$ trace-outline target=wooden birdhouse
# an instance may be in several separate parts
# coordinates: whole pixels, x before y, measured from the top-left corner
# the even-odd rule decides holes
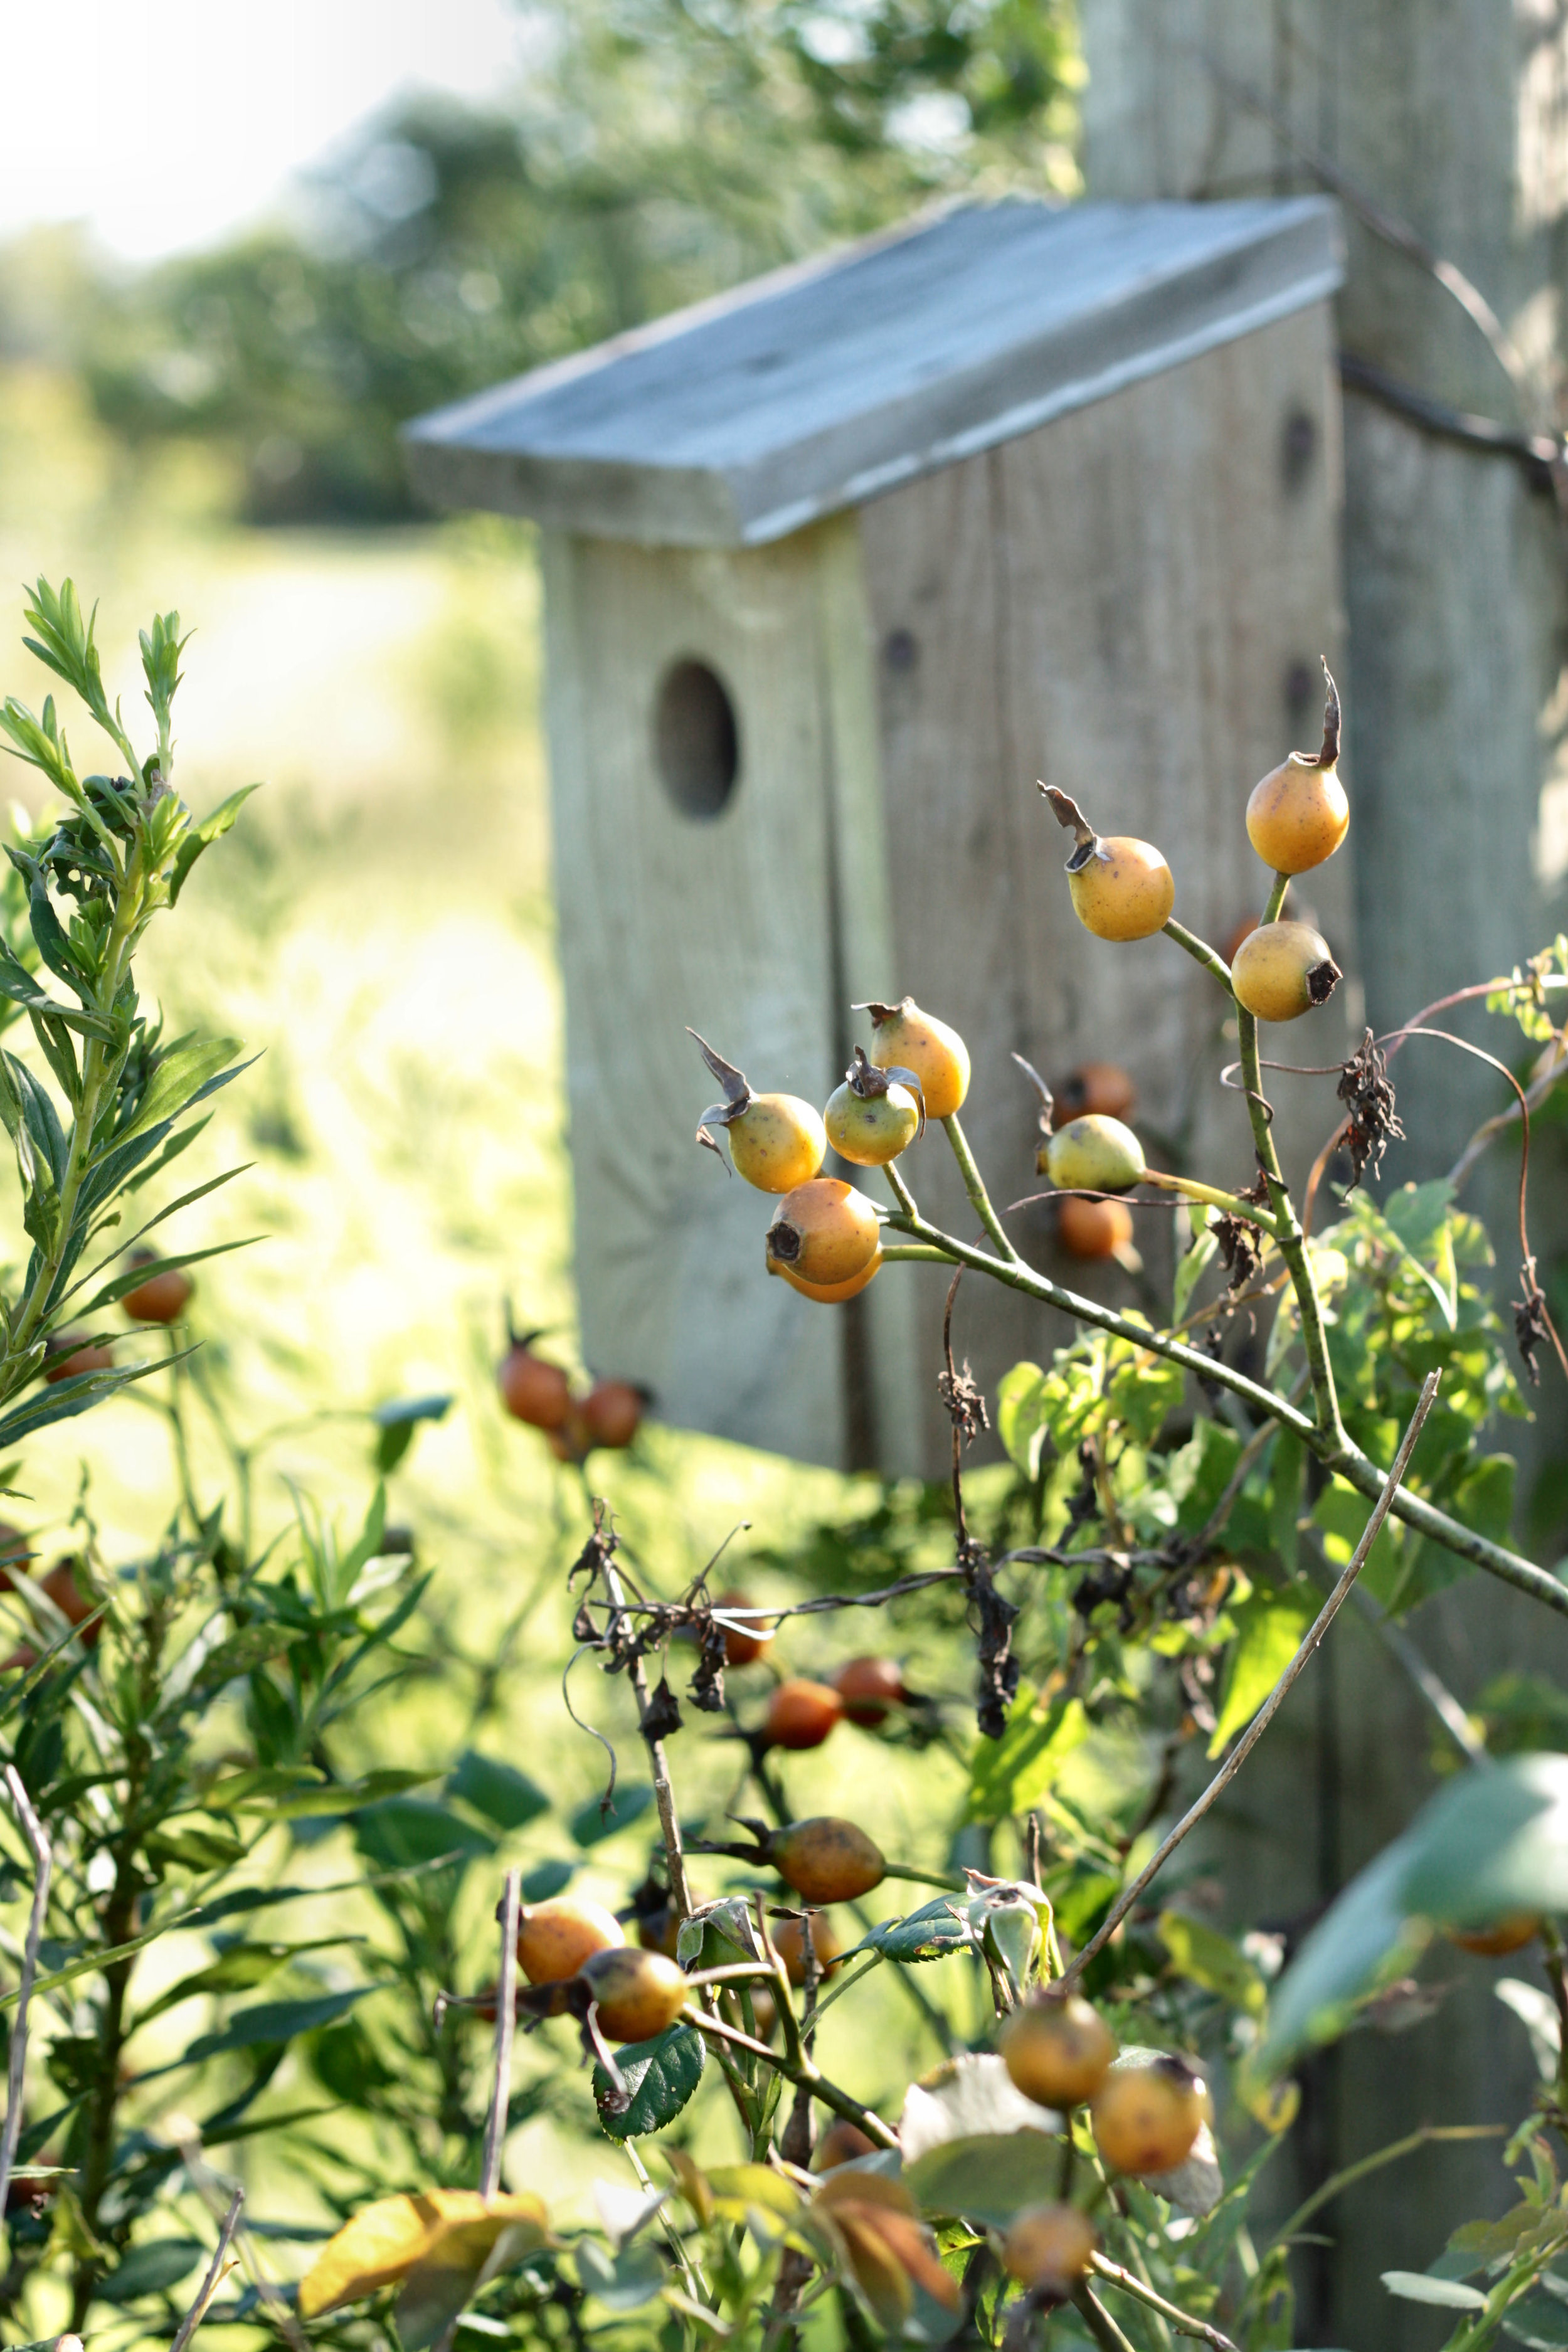
[[[763,1234],[774,1205],[694,1145],[696,1116],[713,1093],[689,1024],[763,1087],[825,1100],[866,1028],[852,1003],[910,995],[964,1034],[974,1065],[964,1124],[999,1205],[1035,1192],[1036,1104],[1014,1053],[1053,1079],[1090,1060],[1131,1073],[1151,1148],[1245,1184],[1253,1170],[1239,1097],[1218,1090],[1223,1002],[1205,974],[1164,938],[1110,948],[1075,922],[1062,868],[1070,846],[1037,792],[1037,778],[1069,792],[1100,830],[1155,840],[1175,870],[1178,917],[1224,947],[1267,887],[1242,823],[1249,786],[1289,749],[1316,747],[1321,656],[1339,646],[1337,422],[1330,304],[1342,268],[1333,207],[1307,200],[1058,207],[1022,201],[954,211],[753,285],[424,419],[408,435],[415,484],[430,502],[532,517],[542,529],[549,737],[583,1348],[594,1370],[647,1382],[668,1420],[817,1463],[940,1472],[949,1442],[934,1384],[945,1276],[935,1266],[889,1267],[853,1306],[819,1307],[763,1274]],[[991,1285],[971,1281],[956,1328],[982,1381],[1068,1337],[1067,1325]],[[1055,1277],[1138,1305],[1137,1276],[1066,1257],[1048,1207],[1014,1217],[1018,1245]],[[974,1230],[943,1136],[932,1131],[901,1162],[923,1207]],[[1348,966],[1346,856],[1312,875],[1308,907]],[[1168,1307],[1169,1210],[1137,1238]],[[1333,1061],[1348,1024],[1336,1000],[1298,1060]],[[1285,1139],[1331,1125],[1331,1091],[1299,1129],[1281,1103]]]

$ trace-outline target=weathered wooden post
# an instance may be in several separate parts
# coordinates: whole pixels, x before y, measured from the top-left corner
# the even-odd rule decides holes
[[[1055,1076],[1089,1056],[1128,1066],[1152,1129],[1178,1127],[1195,1063],[1219,1047],[1213,984],[1164,940],[1110,951],[1080,931],[1063,885],[1064,839],[1035,794],[1037,776],[1071,792],[1103,826],[1158,840],[1173,864],[1182,918],[1223,942],[1259,900],[1263,878],[1240,822],[1250,783],[1319,723],[1317,656],[1336,654],[1338,446],[1328,306],[1340,268],[1333,207],[1318,199],[1226,206],[1006,205],[957,212],[772,279],[421,422],[409,441],[416,481],[433,501],[531,514],[543,525],[549,726],[584,1345],[595,1367],[647,1381],[668,1419],[816,1461],[940,1472],[949,1437],[934,1390],[943,1282],[936,1269],[905,1268],[830,1314],[763,1277],[763,1205],[692,1146],[693,1116],[710,1091],[684,1029],[689,1022],[762,1085],[824,1099],[848,1059],[851,1001],[912,995],[965,1034],[976,1071],[966,1123],[1001,1202],[1032,1192],[1035,1104],[1010,1052]],[[967,1300],[961,1340],[984,1381],[1068,1335],[1001,1292]],[[1252,1160],[1238,1100],[1202,1085],[1198,1149],[1242,1176]],[[917,1148],[911,1181],[944,1216],[971,1216],[940,1138]],[[1349,965],[1347,856],[1311,877],[1313,908]],[[1337,1003],[1314,1042],[1332,1060],[1347,1027]],[[1061,1271],[1038,1213],[1019,1238]]]
[[[1345,373],[1347,678],[1360,939],[1369,1018],[1382,1028],[1541,945],[1536,840],[1562,616],[1558,530],[1546,470],[1511,440],[1553,410],[1562,358],[1561,258],[1552,242],[1563,215],[1565,30],[1559,8],[1377,0],[1084,0],[1086,170],[1093,198],[1215,198],[1331,186],[1343,203],[1350,265],[1337,315]],[[1281,1911],[1324,1895],[1409,1818],[1432,1732],[1413,1696],[1348,1627],[1332,1646],[1337,1709],[1327,1680],[1296,1716],[1295,1749],[1276,1751],[1273,1783],[1231,1821],[1226,1862],[1246,1854],[1266,1872]],[[1352,2161],[1419,2122],[1518,2115],[1532,2078],[1521,2035],[1485,1989],[1487,1971],[1455,1956],[1447,1973],[1469,1980],[1430,2025],[1391,2041],[1365,2032],[1310,2084],[1320,2171]],[[1315,2279],[1301,2340],[1415,2348],[1445,2332],[1380,2289],[1380,2270],[1426,2267],[1450,2220],[1509,2200],[1502,2172],[1484,2144],[1427,2151],[1401,2171],[1369,2180],[1325,2216],[1341,2252]],[[1465,1586],[1426,1606],[1418,1639],[1467,1697],[1506,1664],[1549,1671],[1563,1647],[1529,1605]],[[1414,1044],[1397,1071],[1410,1142],[1388,1161],[1392,1181],[1441,1173],[1498,1098],[1496,1078],[1457,1054]],[[1501,1298],[1513,1265],[1508,1195],[1515,1175],[1504,1159],[1478,1198],[1499,1241]],[[1266,1852],[1250,1822],[1278,1821],[1282,1770],[1295,1776],[1302,1834]],[[1534,1231],[1551,1236],[1555,1186],[1537,1183]],[[1541,1408],[1560,1439],[1561,1391]]]

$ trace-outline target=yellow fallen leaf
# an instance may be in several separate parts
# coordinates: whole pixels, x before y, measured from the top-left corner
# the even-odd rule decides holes
[[[416,2265],[434,2261],[438,2267],[479,2271],[501,2233],[515,2229],[536,2233],[535,2242],[543,2242],[548,2231],[547,2211],[541,2200],[530,2194],[499,2195],[487,2200],[478,2191],[438,2189],[380,2200],[357,2214],[326,2243],[300,2287],[300,2316],[310,2320],[404,2280]]]

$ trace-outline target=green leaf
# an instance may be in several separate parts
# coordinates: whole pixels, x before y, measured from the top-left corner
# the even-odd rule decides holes
[[[1028,1684],[1022,1684],[1001,1739],[977,1738],[972,1756],[970,1785],[966,1799],[965,1820],[994,1821],[1026,1811],[1050,1790],[1066,1759],[1088,1738],[1090,1726],[1081,1701],[1076,1697],[1043,1702]]]
[[[175,1255],[159,1257],[120,1271],[76,1311],[88,1316],[121,1299],[125,1295],[166,1272],[181,1270],[237,1249],[253,1245],[258,1235]]]
[[[1176,1268],[1173,1298],[1173,1323],[1181,1323],[1188,1313],[1198,1281],[1217,1255],[1217,1238],[1206,1223],[1194,1235],[1191,1245]],[[1202,1210],[1194,1210],[1194,1216],[1203,1214]]]
[[[574,1842],[584,1850],[594,1847],[639,1819],[654,1802],[653,1790],[647,1784],[635,1783],[620,1787],[607,1808],[597,1798],[587,1801],[570,1816],[567,1826]]]
[[[1394,2270],[1382,2273],[1382,2283],[1392,2294],[1408,2301],[1452,2309],[1479,2310],[1485,2307],[1487,2298],[1483,2294],[1461,2282],[1433,2277],[1428,2274]]]
[[[1510,1759],[1466,1774],[1438,1792],[1403,1834],[1345,1889],[1310,1933],[1277,1989],[1254,2063],[1262,2075],[1277,2072],[1308,2043],[1326,2041],[1341,2031],[1359,2000],[1379,1982],[1407,1969],[1433,1927],[1479,1929],[1513,1915],[1568,1910],[1568,1756],[1539,1753]]]
[[[107,1039],[114,1035],[114,1023],[109,1017],[86,1007],[68,1005],[50,996],[4,941],[0,940],[0,995],[33,1013],[43,1013],[61,1021],[81,1033]]]
[[[189,1037],[177,1040],[161,1054],[134,1116],[126,1126],[114,1133],[98,1164],[148,1130],[174,1118],[195,1102],[214,1079],[225,1071],[240,1050],[240,1040],[224,1037],[207,1039]]]
[[[931,2149],[903,2168],[901,2178],[928,2217],[960,2215],[977,2224],[1004,2229],[1021,2210],[1055,2199],[1060,2178],[1061,2156],[1058,2143],[1045,2131],[1046,2112],[1041,2110],[1041,2128],[1024,2128],[1005,2135],[959,2137]]]
[[[253,1990],[300,1954],[340,1948],[357,1939],[339,1936],[299,1943],[242,1943],[231,1947],[208,1966],[183,1977],[137,2014],[134,2031],[140,2031],[147,2022],[184,2000],[197,1996]]]
[[[973,1949],[973,1939],[961,1908],[962,1897],[940,1896],[908,1916],[885,1920],[870,1930],[853,1952],[876,1951],[886,1959],[901,1964],[935,1960],[956,1951]]]
[[[167,1367],[167,1357],[136,1365],[74,1375],[47,1386],[0,1419],[0,1451],[27,1435],[68,1418],[76,1417],[125,1387]]]
[[[263,2003],[237,2012],[223,2029],[199,2037],[187,2047],[184,2063],[194,2063],[226,2052],[264,2044],[284,2043],[342,2017],[370,1993],[385,1988],[372,1984],[316,1997]]]
[[[1213,1992],[1234,2007],[1252,2016],[1261,2016],[1266,2004],[1266,1989],[1259,1972],[1230,1939],[1184,1914],[1165,1910],[1159,1918],[1156,1928],[1176,1974]]]
[[[98,2284],[93,2292],[98,2299],[122,2306],[152,2294],[165,2294],[186,2280],[201,2262],[207,2258],[207,2251],[199,2242],[183,2238],[164,2238],[134,2248],[113,2273]]]
[[[1476,1929],[1511,1915],[1568,1910],[1568,1756],[1536,1754],[1510,1759],[1487,1770],[1468,1772],[1435,1796],[1399,1843],[1406,1850],[1403,1894],[1410,1910],[1444,1927]]]
[[[385,1800],[364,1809],[354,1818],[353,1833],[362,1853],[384,1867],[402,1867],[451,1858],[458,1867],[494,1853],[496,1841],[481,1829],[432,1800],[396,1797]]]
[[[1281,1592],[1259,1591],[1232,1610],[1241,1627],[1231,1654],[1224,1699],[1207,1752],[1213,1759],[1251,1723],[1294,1655],[1321,1604],[1310,1588],[1299,1584]]]
[[[199,1708],[227,1684],[253,1672],[305,1637],[303,1629],[263,1621],[243,1627],[217,1645],[204,1660],[190,1685],[167,1701],[162,1714],[169,1718]]]
[[[231,829],[246,800],[261,785],[253,782],[231,793],[205,820],[187,834],[175,856],[170,888],[170,906],[175,905],[194,865],[210,845]]]
[[[427,1781],[435,1776],[423,1770],[384,1768],[353,1782],[333,1782],[306,1767],[261,1768],[230,1775],[211,1784],[200,1798],[206,1811],[260,1811],[277,1819],[328,1817],[356,1810]]]
[[[1536,2288],[1509,2307],[1503,2323],[1505,2333],[1534,2352],[1559,2352],[1559,2347],[1568,2347],[1568,2303],[1549,2291]]]
[[[512,1765],[469,1749],[464,1752],[446,1783],[446,1793],[465,1801],[501,1830],[517,1830],[550,1810],[550,1800],[534,1783]]]
[[[538,1864],[523,1874],[521,1882],[521,1899],[526,1904],[536,1904],[549,1900],[564,1889],[574,1874],[575,1863],[563,1859],[551,1859]]]
[[[629,2244],[613,2255],[592,2238],[580,2239],[574,2252],[581,2289],[613,2311],[624,2312],[645,2306],[660,2294],[667,2275],[664,2262],[656,2249],[649,2245]]]
[[[1047,1433],[1045,1404],[1046,1375],[1038,1365],[1022,1360],[1010,1368],[998,1381],[995,1392],[997,1433],[1015,1466],[1031,1481],[1038,1476],[1040,1455]]]
[[[616,2062],[631,2094],[628,2107],[619,2115],[607,2114],[605,2103],[610,2094],[609,2079],[599,2066],[594,2067],[593,2086],[602,2130],[613,2140],[622,2141],[660,2130],[682,2112],[697,2089],[703,2069],[705,2053],[701,2034],[693,2027],[679,2023],[649,2042],[629,2045],[618,2053]]]
[[[1298,1572],[1300,1555],[1300,1522],[1302,1511],[1306,1454],[1301,1439],[1292,1432],[1280,1429],[1273,1439],[1268,1502],[1270,1540],[1288,1575],[1293,1579]]]
[[[1361,1873],[1309,1935],[1273,1993],[1254,2063],[1260,2078],[1279,2073],[1305,2046],[1332,2040],[1342,2032],[1360,2000],[1377,1985],[1411,1967],[1427,1939],[1425,1928],[1410,1920],[1403,1892],[1405,1857],[1396,1843]]]

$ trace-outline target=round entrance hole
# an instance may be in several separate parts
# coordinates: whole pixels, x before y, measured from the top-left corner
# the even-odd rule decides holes
[[[656,757],[660,776],[672,802],[682,814],[696,819],[712,819],[724,809],[737,782],[740,762],[739,730],[735,710],[727,688],[713,668],[697,658],[686,657],[675,662],[666,673],[658,689],[654,723]]]

